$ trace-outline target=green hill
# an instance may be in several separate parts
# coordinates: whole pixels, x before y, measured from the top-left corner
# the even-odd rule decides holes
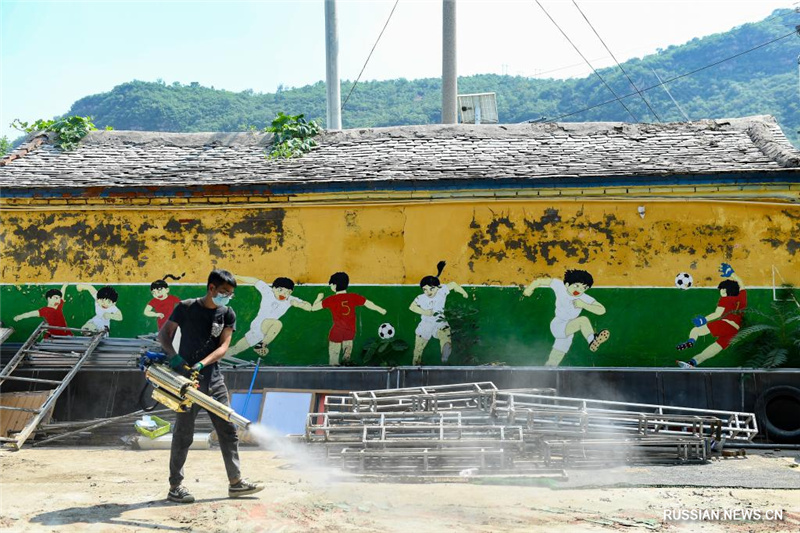
[[[237,93],[190,84],[133,81],[118,86],[109,92],[85,97],[74,103],[68,114],[89,115],[99,127],[110,125],[117,129],[167,131],[240,131],[251,127],[262,128],[280,111],[325,122],[325,83],[261,94],[247,91]],[[794,35],[740,57],[668,83],[669,91],[691,120],[765,114],[776,116],[788,137],[799,145],[800,118],[797,61],[800,50],[800,38]],[[580,111],[614,98],[595,76],[569,80],[537,79],[487,74],[459,78],[459,93],[496,92],[501,123],[515,123],[537,119],[567,121],[634,121],[618,102]],[[701,38],[623,63],[624,68],[640,89],[659,84],[653,70],[664,80],[701,68],[792,32],[800,17],[791,10],[778,10],[762,21],[743,25],[726,32]],[[344,128],[437,123],[440,119],[441,80],[434,78],[414,80],[401,79],[360,83],[342,112]],[[644,94],[662,121],[682,121],[683,116],[662,87],[653,87]],[[617,67],[600,70],[601,74],[619,95],[628,94],[634,90]],[[639,121],[657,121],[637,95],[623,100]],[[347,95],[352,81],[342,81],[342,96]]]

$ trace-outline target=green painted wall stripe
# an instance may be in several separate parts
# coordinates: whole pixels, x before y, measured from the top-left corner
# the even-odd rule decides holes
[[[589,351],[585,341],[577,335],[562,364],[569,366],[674,366],[675,358],[689,358],[711,342],[711,338],[705,338],[690,352],[676,352],[675,345],[685,340],[692,326],[691,318],[698,314],[708,314],[715,309],[718,296],[715,290],[644,288],[612,288],[594,287],[588,292],[607,308],[604,316],[587,315],[596,329],[610,329],[612,338],[595,353]],[[539,365],[544,363],[552,346],[549,324],[553,317],[554,297],[550,289],[538,289],[530,299],[523,299],[517,287],[469,287],[469,301],[452,292],[448,299],[448,319],[453,327],[454,350],[451,364],[481,364],[499,362],[517,366]],[[353,286],[350,291],[361,294],[388,310],[385,317],[364,308],[358,310],[358,332],[354,352],[356,363],[366,341],[377,337],[378,325],[389,322],[397,328],[397,338],[408,342],[410,348],[395,361],[381,358],[387,364],[410,364],[415,329],[420,319],[407,308],[421,290],[414,286]],[[327,310],[311,313],[292,307],[283,318],[283,329],[271,346],[267,363],[281,365],[314,365],[327,363],[327,335],[332,321]],[[0,285],[0,320],[16,330],[9,342],[22,342],[38,323],[36,318],[15,322],[13,316],[45,306],[44,293],[51,288],[60,288],[60,284],[31,284],[22,286]],[[142,312],[151,298],[148,284],[114,284],[119,294],[118,306],[125,319],[111,323],[111,336],[132,337],[157,331],[155,319],[145,317]],[[259,296],[253,286],[241,285],[232,304],[237,313],[238,324],[234,342],[245,334],[258,310]],[[67,290],[64,311],[70,327],[80,327],[95,314],[91,296],[70,286]],[[729,348],[709,362],[707,366],[742,366],[748,357]],[[772,289],[748,290],[749,307],[767,311],[772,301]],[[202,285],[171,284],[171,293],[182,298],[203,296]],[[293,295],[312,302],[317,293],[332,294],[327,287],[305,285],[297,287]],[[431,339],[422,360],[426,364],[439,364],[438,340]],[[253,351],[246,351],[240,357],[255,358]]]

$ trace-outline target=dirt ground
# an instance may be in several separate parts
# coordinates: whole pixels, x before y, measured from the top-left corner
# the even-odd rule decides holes
[[[734,471],[745,479],[760,475],[775,480],[775,488],[747,488],[728,486],[700,487],[669,479],[676,471],[679,478],[704,478],[706,466],[680,466],[654,474],[646,468],[617,468],[605,487],[590,481],[606,479],[604,472],[580,472],[575,476],[584,481],[546,486],[451,483],[408,484],[343,481],[320,467],[299,469],[271,450],[242,449],[242,468],[248,478],[265,482],[266,490],[248,499],[228,499],[223,463],[218,450],[191,450],[187,464],[185,484],[198,500],[191,505],[166,502],[168,450],[139,451],[116,448],[54,447],[26,448],[18,452],[0,452],[0,531],[145,531],[152,530],[218,532],[432,532],[585,531],[657,531],[750,532],[799,531],[800,525],[800,470],[796,453],[751,454],[745,459],[718,461],[708,467],[708,473]],[[679,522],[663,520],[663,509],[784,509],[784,521],[699,521]],[[650,486],[629,487],[651,478]]]

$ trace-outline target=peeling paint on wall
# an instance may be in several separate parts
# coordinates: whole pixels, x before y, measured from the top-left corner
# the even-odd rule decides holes
[[[785,223],[778,222],[769,228],[767,235],[762,241],[771,245],[773,249],[778,249],[785,248],[788,253],[795,257],[800,247],[800,212],[796,211],[784,210],[780,213],[786,217]],[[772,221],[772,216],[769,220]]]
[[[282,208],[262,211],[216,212],[206,211],[167,213],[153,211],[131,212],[40,212],[7,214],[3,216],[1,239],[3,243],[3,281],[9,278],[36,280],[59,279],[88,279],[136,281],[148,280],[165,267],[193,269],[201,276],[210,263],[227,261],[236,256],[262,257],[281,248],[285,243],[284,226],[285,212]]]
[[[448,273],[466,284],[523,284],[533,275],[561,276],[566,268],[582,268],[593,272],[600,286],[629,285],[670,286],[676,273],[693,269],[697,280],[715,279],[715,272],[700,271],[722,261],[734,262],[751,283],[764,286],[771,283],[770,264],[776,264],[789,274],[791,283],[800,284],[800,270],[797,266],[800,243],[800,214],[795,207],[704,202],[655,202],[647,204],[646,217],[640,217],[635,203],[554,201],[550,203],[496,201],[350,207],[301,207],[292,209],[142,210],[3,212],[0,232],[3,283],[56,282],[82,280],[100,283],[148,283],[171,271],[186,272],[185,282],[203,282],[209,269],[217,265],[266,279],[290,272],[299,283],[325,283],[331,271],[346,271],[362,283],[413,284],[442,257],[448,257]]]
[[[795,206],[697,201],[629,202],[555,200],[546,202],[498,201],[272,208],[98,210],[82,212],[73,210],[7,211],[0,213],[0,263],[3,321],[42,307],[48,287],[65,287],[65,318],[70,326],[79,326],[92,318],[95,307],[87,292],[76,290],[75,282],[101,287],[111,284],[119,293],[118,307],[124,318],[111,324],[112,335],[131,336],[155,331],[156,320],[150,283],[172,272],[181,282],[169,285],[169,294],[180,298],[199,296],[210,269],[217,267],[263,280],[289,275],[298,285],[293,294],[312,303],[321,289],[335,271],[347,271],[359,293],[387,308],[387,315],[360,314],[354,356],[384,321],[397,329],[397,337],[415,346],[414,331],[420,320],[408,307],[419,293],[419,283],[442,258],[447,260],[446,278],[464,285],[469,295],[469,323],[476,341],[474,353],[454,361],[470,364],[500,360],[513,364],[543,364],[554,341],[543,317],[552,316],[552,291],[538,292],[523,306],[519,287],[538,277],[562,278],[566,269],[586,270],[595,278],[591,293],[609,309],[591,325],[614,332],[603,352],[593,353],[580,341],[570,348],[564,364],[659,365],[675,359],[674,348],[692,318],[688,313],[714,305],[719,263],[732,263],[749,286],[771,287],[772,264],[777,266],[789,283],[800,286],[800,211]],[[284,316],[281,334],[269,348],[270,357],[283,364],[319,364],[327,361],[328,317],[298,312]],[[234,340],[238,342],[257,313],[260,300],[254,289],[243,284],[234,303],[241,324]],[[751,291],[752,307],[767,308],[771,297],[770,288]],[[695,287],[686,291],[674,288],[676,274],[691,272]],[[654,344],[652,334],[640,323],[657,324],[666,334]],[[439,350],[430,348],[422,355],[428,364],[441,360]],[[22,336],[38,317],[16,321]],[[741,364],[726,354],[720,365]],[[447,301],[450,314],[463,297]],[[680,310],[663,317],[664,308]],[[462,341],[454,330],[453,346]]]
[[[4,259],[15,264],[47,272],[54,277],[60,265],[67,263],[80,264],[88,276],[101,276],[107,274],[107,268],[123,257],[136,262],[137,266],[143,266],[146,244],[137,232],[132,231],[130,223],[116,221],[111,213],[102,213],[89,217],[82,213],[36,214],[32,216],[9,216],[3,225],[11,231],[9,236],[3,230]]]
[[[689,268],[696,268],[698,259],[703,263],[725,261],[747,262],[753,252],[758,251],[756,257],[779,264],[793,259],[796,253],[795,232],[800,236],[800,223],[786,213],[774,208],[756,208],[762,216],[755,218],[752,207],[738,206],[657,204],[649,206],[645,220],[638,216],[632,204],[623,204],[601,208],[596,204],[576,205],[565,204],[561,208],[551,207],[537,210],[516,208],[500,211],[494,208],[474,208],[470,222],[469,254],[468,267],[476,275],[487,270],[557,272],[547,267],[588,266],[602,273],[603,284],[612,276],[615,284],[644,282],[665,286],[669,276]],[[752,271],[761,273],[762,282],[766,281],[763,263],[751,264]],[[516,269],[506,269],[504,263],[514,264]],[[662,279],[659,269],[667,271]]]

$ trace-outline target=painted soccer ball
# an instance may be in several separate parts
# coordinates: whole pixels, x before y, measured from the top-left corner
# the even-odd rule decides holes
[[[675,286],[681,289],[687,289],[693,287],[693,279],[690,274],[685,272],[681,272],[676,276],[675,281]]]
[[[394,337],[395,333],[395,329],[390,323],[384,323],[379,326],[378,330],[378,334],[381,339],[390,339]]]

